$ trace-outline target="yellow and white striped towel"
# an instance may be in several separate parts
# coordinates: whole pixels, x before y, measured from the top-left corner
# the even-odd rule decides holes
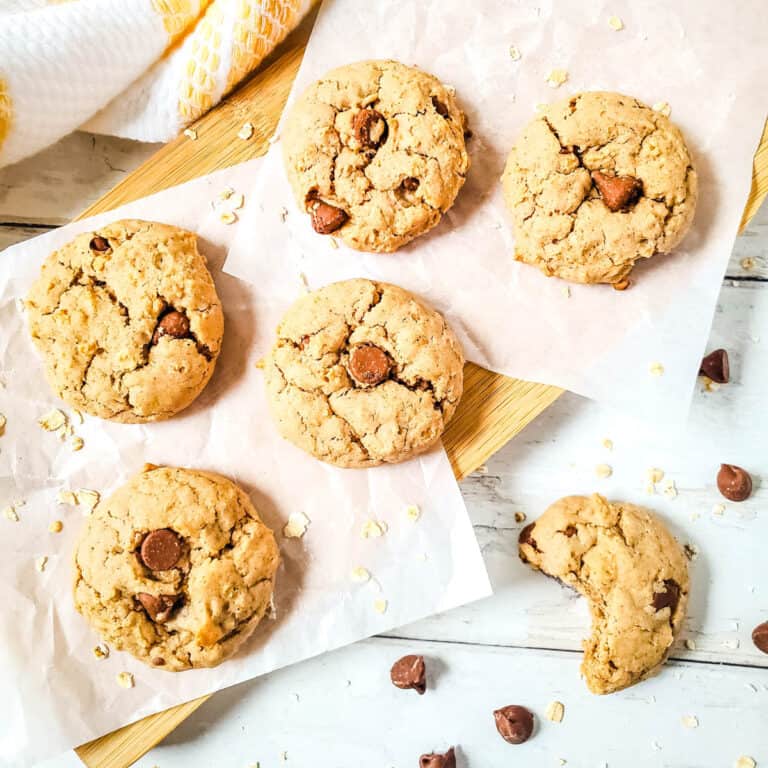
[[[258,64],[298,23],[311,4],[311,0],[0,0],[0,165],[10,164],[52,143],[76,128],[148,141],[166,141],[212,107]]]

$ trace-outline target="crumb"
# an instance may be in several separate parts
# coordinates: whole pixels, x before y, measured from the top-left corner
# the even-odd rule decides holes
[[[408,505],[405,509],[405,514],[408,519],[413,522],[417,521],[421,515],[420,508],[416,505]]]
[[[615,31],[620,31],[624,29],[624,25],[622,20],[617,16],[614,15],[609,18],[608,21],[609,26]]]
[[[698,548],[694,545],[689,543],[685,543],[683,547],[685,554],[689,561],[693,561],[697,558],[698,554]]]
[[[78,503],[75,493],[70,490],[60,490],[57,495],[57,504],[68,504],[74,506],[76,506]]]
[[[519,511],[514,513],[514,518],[517,524],[521,523],[525,521],[527,516],[524,512]]]
[[[746,271],[749,271],[755,268],[756,263],[754,258],[750,257],[744,257],[740,262],[741,267]]]
[[[371,579],[371,575],[369,571],[365,568],[361,566],[358,566],[353,569],[351,573],[351,577],[352,581],[359,583],[365,583]]]
[[[662,376],[664,373],[664,369],[663,365],[659,362],[653,362],[649,368],[651,374],[655,376]]]
[[[72,412],[74,419],[78,425],[82,425],[84,422],[84,417],[81,411],[77,409],[73,409]]]
[[[245,122],[241,128],[238,132],[237,137],[243,140],[247,140],[253,136],[254,130],[254,125],[250,122]]]
[[[724,504],[719,503],[712,506],[712,514],[716,516],[720,516],[724,515],[726,508]]]
[[[521,53],[519,49],[514,45],[509,46],[509,52],[510,58],[514,61],[519,61],[521,58]]]
[[[382,614],[386,613],[388,605],[387,601],[383,599],[376,599],[373,605],[374,609],[377,613]]]
[[[67,419],[65,414],[58,409],[54,409],[41,416],[38,420],[39,426],[46,431],[56,431],[63,427],[67,424]]]
[[[755,760],[751,757],[747,756],[740,756],[736,761],[733,768],[756,768],[757,765]]]
[[[647,477],[649,481],[655,484],[659,482],[664,478],[665,474],[663,470],[659,468],[649,468],[647,471]]]
[[[221,222],[227,225],[231,225],[237,221],[237,215],[232,211],[227,210],[221,212],[219,216]]]
[[[48,561],[48,556],[40,556],[35,561],[35,567],[38,572],[44,572]]]
[[[15,509],[15,507],[11,505],[7,505],[3,510],[3,516],[8,520],[12,522],[19,522],[19,516]]]
[[[61,520],[55,520],[50,523],[48,528],[49,532],[54,533],[60,533],[63,528],[63,524]]]
[[[383,522],[369,519],[363,525],[361,533],[362,538],[378,538],[384,535],[386,530],[386,526]]]
[[[117,683],[122,687],[128,689],[133,688],[135,684],[133,674],[126,672],[120,672],[116,677]]]
[[[699,722],[696,716],[690,715],[686,715],[681,718],[682,723],[685,727],[693,729],[699,727]]]
[[[656,488],[654,483],[649,481],[645,486],[645,490],[646,494],[650,495],[654,495],[656,492]]]
[[[236,210],[241,209],[244,205],[244,195],[241,193],[233,194],[228,202],[228,207],[232,210]]]
[[[235,191],[231,186],[227,186],[220,191],[217,196],[218,201],[224,201],[229,200],[235,192]]]
[[[291,513],[286,524],[283,529],[283,536],[286,538],[302,538],[306,532],[307,528],[311,521],[309,519],[305,514],[301,512]]]
[[[92,652],[96,659],[102,660],[109,656],[109,649],[107,645],[103,643],[101,643],[94,647]]]
[[[598,464],[595,468],[595,474],[600,478],[604,479],[610,477],[612,474],[612,469],[610,465],[604,464]]]
[[[668,102],[664,101],[659,101],[653,105],[653,110],[658,112],[662,114],[667,117],[669,117],[671,113],[671,107]]]
[[[552,88],[557,88],[565,83],[568,79],[568,72],[564,69],[556,68],[551,70],[546,80],[547,84]]]
[[[73,436],[71,440],[70,445],[72,451],[76,452],[82,449],[84,445],[84,441],[81,437],[77,436]]]
[[[678,494],[675,484],[674,480],[670,479],[667,479],[664,486],[663,493],[670,498],[675,498]]]
[[[7,422],[7,420],[5,416],[1,413],[0,414],[0,436],[3,436]]]
[[[566,298],[570,298],[571,294],[571,292],[570,287],[566,285],[567,286],[561,286],[560,290],[561,290],[562,295]]]
[[[603,447],[612,452],[614,445],[612,440],[608,438],[603,438],[602,443]]]
[[[697,647],[695,641],[691,638],[686,638],[684,642],[685,648],[692,651],[696,650]]]
[[[546,706],[545,715],[551,722],[561,722],[564,717],[564,705],[558,701],[552,701]]]
[[[82,505],[84,508],[84,515],[90,515],[100,501],[100,495],[98,491],[86,489],[79,489],[75,492],[77,505]]]
[[[186,128],[183,133],[186,137],[192,141],[197,140],[198,136],[196,130],[192,128]]]
[[[706,376],[702,376],[704,387],[704,391],[709,392],[714,392],[719,390],[721,385],[713,380]]]

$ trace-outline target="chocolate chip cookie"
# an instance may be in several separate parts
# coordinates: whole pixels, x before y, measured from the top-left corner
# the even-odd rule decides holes
[[[279,555],[272,531],[264,525],[245,492],[225,477],[207,472],[150,465],[98,506],[87,522],[76,545],[74,598],[77,609],[112,647],[127,651],[143,661],[164,670],[178,671],[194,667],[213,667],[233,654],[254,630],[270,606]]]
[[[277,339],[264,364],[266,386],[271,412],[282,436],[319,459],[343,467],[365,467],[402,461],[430,448],[437,442],[455,410],[463,389],[463,354],[460,344],[440,314],[398,286],[361,279],[333,283],[298,299],[286,313],[277,329]]]
[[[502,179],[506,203],[512,217],[515,234],[515,259],[538,267],[545,274],[580,283],[611,283],[620,290],[627,286],[627,279],[636,261],[672,251],[691,226],[696,206],[698,185],[689,150],[679,129],[663,114],[628,96],[607,92],[585,92],[546,107],[524,130],[510,153]]]
[[[49,385],[67,403],[94,416],[121,422],[145,422],[167,418],[188,406],[204,388],[213,372],[223,336],[223,312],[210,274],[197,248],[196,235],[167,224],[126,219],[104,226],[96,232],[83,233],[48,257],[26,300],[30,332],[43,361]]]
[[[565,497],[551,505],[538,520],[523,529],[520,536],[519,553],[523,561],[574,588],[588,599],[593,622],[591,637],[584,642],[585,654],[581,671],[591,692],[601,694],[610,693],[627,687],[653,674],[664,661],[683,623],[689,590],[687,563],[683,550],[659,519],[643,508],[620,502],[609,502],[597,493],[590,497],[576,496]]]
[[[452,204],[464,182],[470,164],[465,144],[465,118],[451,90],[430,74],[389,59],[357,62],[331,71],[305,91],[295,103],[286,122],[282,139],[284,161],[287,175],[300,209],[308,214],[314,230],[321,234],[335,234],[353,249],[391,253],[436,225]]]

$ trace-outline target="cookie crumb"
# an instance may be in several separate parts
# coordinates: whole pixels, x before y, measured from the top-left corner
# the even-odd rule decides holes
[[[551,70],[546,80],[547,84],[552,88],[557,88],[564,84],[568,79],[568,72],[564,69],[560,68],[556,68]]]
[[[48,556],[40,556],[35,561],[35,567],[37,571],[41,573],[44,572],[48,561]]]
[[[664,369],[663,365],[659,362],[652,362],[649,368],[650,373],[655,376],[662,376],[664,373]]]
[[[254,130],[254,125],[250,122],[245,122],[238,132],[237,137],[243,140],[248,140],[253,136]]]
[[[76,452],[82,449],[84,445],[84,441],[81,437],[77,436],[73,436],[70,442],[71,451]]]
[[[361,533],[362,538],[378,538],[384,535],[386,528],[382,521],[377,521],[373,519],[368,519],[363,525]]]
[[[612,452],[614,445],[612,440],[608,438],[603,438],[602,443],[603,447]]]
[[[311,521],[309,519],[305,514],[301,512],[291,513],[287,522],[283,529],[283,536],[286,538],[302,538],[304,535]]]
[[[609,18],[608,23],[611,28],[615,31],[620,31],[624,29],[624,24],[620,17],[614,15]]]
[[[678,494],[675,484],[674,479],[667,479],[664,486],[663,493],[670,498],[676,498]]]
[[[562,722],[564,715],[564,705],[559,701],[552,701],[546,706],[545,715],[551,722]]]
[[[7,505],[3,510],[3,516],[8,520],[12,522],[19,522],[19,516],[15,509],[13,505]]]
[[[699,727],[699,722],[697,717],[692,715],[684,715],[681,719],[683,725],[687,728],[693,729]]]
[[[509,55],[512,61],[519,61],[521,58],[521,53],[517,46],[511,45],[509,48]]]
[[[63,524],[61,520],[55,520],[50,523],[48,528],[49,532],[54,533],[60,533],[63,528]]]
[[[6,417],[1,413],[0,414],[0,436],[3,436],[4,434],[7,421]]]
[[[371,576],[370,572],[365,568],[361,566],[358,566],[352,569],[351,578],[353,582],[360,583],[364,583],[370,580]]]
[[[660,482],[664,478],[665,474],[663,470],[659,468],[649,468],[647,471],[647,477],[650,482],[655,484]]]
[[[38,419],[38,425],[46,431],[52,432],[60,429],[67,424],[67,419],[65,414],[59,409],[53,409]]]
[[[95,658],[101,660],[107,658],[109,655],[109,648],[105,643],[101,643],[94,647],[92,651]]]
[[[691,638],[686,638],[684,642],[685,648],[692,651],[696,650],[697,646],[696,647],[696,642]]]
[[[595,473],[597,477],[604,479],[610,477],[612,474],[612,466],[605,464],[598,464],[595,468]]]
[[[525,521],[527,517],[525,513],[520,511],[518,511],[514,513],[514,517],[515,521],[519,524]]]
[[[653,110],[658,112],[667,117],[669,117],[671,113],[671,107],[668,102],[664,101],[659,101],[652,106]]]
[[[374,609],[377,613],[382,614],[386,613],[388,606],[387,600],[380,599],[375,600],[373,605]]]
[[[751,757],[747,756],[740,756],[734,764],[734,768],[756,768],[757,765],[755,760]]]
[[[420,508],[416,505],[408,505],[405,509],[405,514],[408,519],[413,522],[417,521],[421,515]]]
[[[196,130],[192,128],[188,128],[183,131],[184,135],[189,139],[193,141],[197,140],[198,136]]]
[[[98,491],[87,489],[79,489],[75,492],[76,500],[76,504],[84,506],[84,515],[90,515],[100,501],[100,495]]]
[[[756,264],[755,259],[751,257],[744,257],[740,262],[741,267],[746,271],[750,271],[753,270]]]
[[[716,516],[723,516],[725,512],[726,508],[724,504],[719,503],[712,506],[712,514]]]
[[[221,222],[227,225],[231,225],[237,221],[237,215],[233,211],[227,210],[221,212],[219,216]]]
[[[128,689],[133,688],[135,684],[133,675],[128,672],[119,672],[116,677],[117,683],[122,687]]]

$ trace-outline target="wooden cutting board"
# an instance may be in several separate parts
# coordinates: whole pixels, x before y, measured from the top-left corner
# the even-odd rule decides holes
[[[164,147],[149,160],[81,214],[80,218],[99,213],[214,171],[260,156],[266,152],[301,61],[310,25],[305,24],[281,47],[268,67],[195,124],[196,140],[181,136]],[[457,411],[444,436],[444,443],[456,476],[460,480],[478,467],[559,397],[563,389],[504,377],[468,363],[465,369],[465,391]],[[75,751],[88,768],[126,768],[159,742],[209,697],[205,696],[143,719],[81,746]],[[768,123],[756,155],[750,196],[741,225],[743,229],[768,192],[768,128]],[[254,125],[253,137],[247,141],[237,138],[237,133],[246,121]]]

